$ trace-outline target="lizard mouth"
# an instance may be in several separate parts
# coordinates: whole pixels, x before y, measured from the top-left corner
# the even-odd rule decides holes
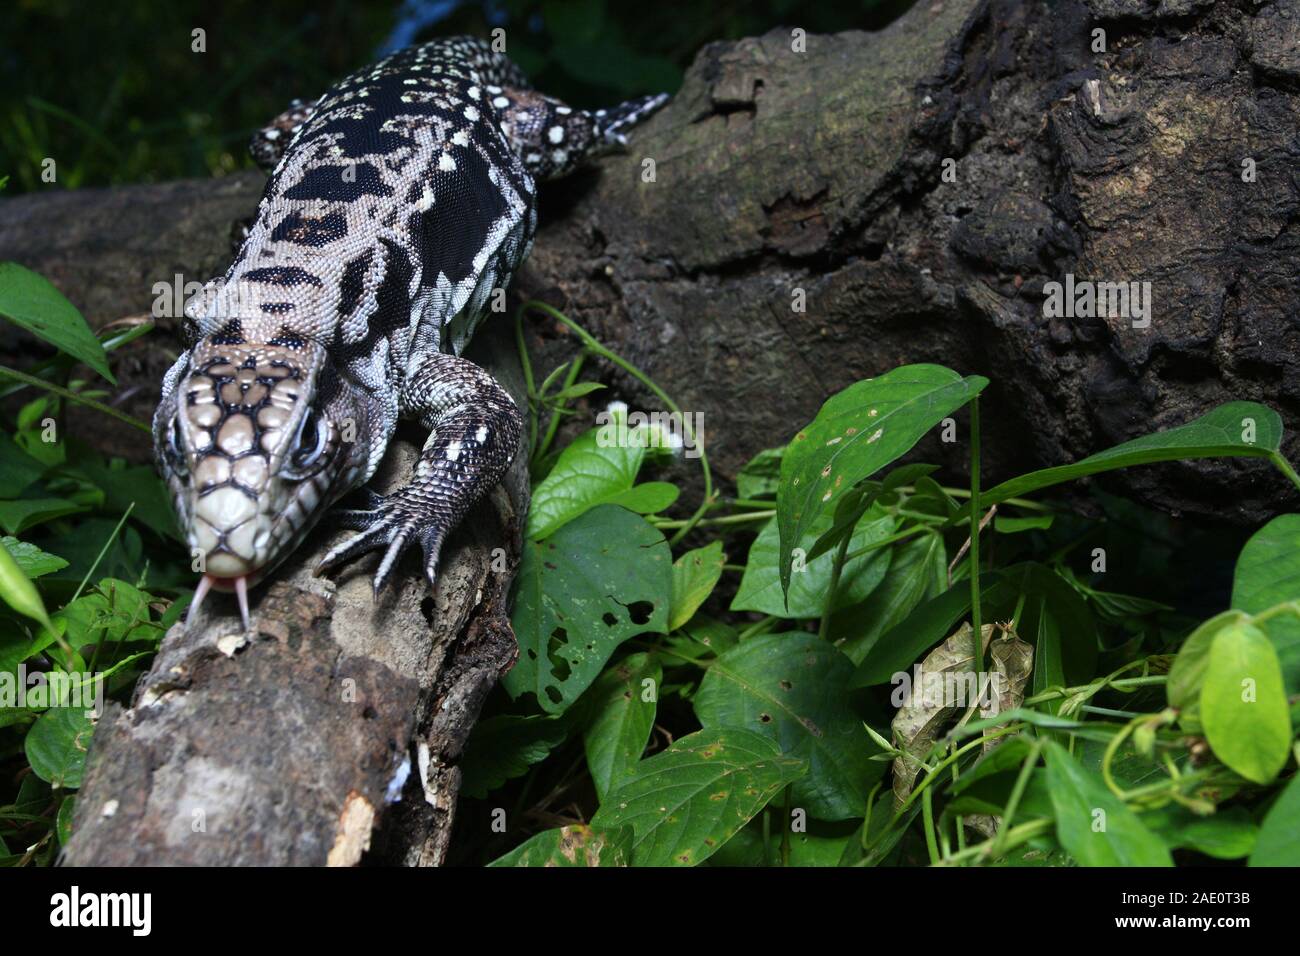
[[[235,576],[221,576],[209,573],[204,574],[197,585],[193,599],[187,611],[185,624],[186,628],[190,626],[199,608],[210,590],[236,594],[240,610],[242,623],[245,631],[250,630],[250,617],[247,593],[249,588],[260,582],[263,572],[261,568],[247,574]]]

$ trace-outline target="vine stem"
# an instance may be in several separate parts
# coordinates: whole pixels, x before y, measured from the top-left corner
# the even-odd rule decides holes
[[[573,320],[548,304],[537,300],[530,300],[520,307],[520,317],[529,310],[541,312],[568,327],[592,353],[600,356],[632,376],[648,388],[664,405],[669,411],[677,415],[699,453],[704,485],[703,501],[686,523],[668,541],[670,547],[678,542],[690,532],[712,505],[714,495],[713,480],[705,449],[695,432],[694,428],[679,407],[656,382],[634,365],[607,348]]]
[[[147,434],[151,434],[152,430],[149,424],[93,399],[84,397],[64,387],[34,376],[0,365],[0,376],[7,377],[26,385],[53,393],[69,401],[89,407],[118,420]]]
[[[533,456],[534,463],[544,457],[554,439],[557,432],[562,418],[560,411],[564,404],[562,401],[555,411],[548,419],[546,432],[541,441],[534,449]],[[562,385],[562,390],[570,387],[576,383],[586,355],[585,351],[580,353],[572,362]],[[544,396],[537,396],[540,417],[540,406]]]

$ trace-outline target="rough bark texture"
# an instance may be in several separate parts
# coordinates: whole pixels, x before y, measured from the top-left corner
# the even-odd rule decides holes
[[[1231,398],[1265,401],[1283,414],[1294,459],[1300,397],[1297,151],[1300,105],[1300,0],[1257,4],[1219,0],[924,1],[883,33],[807,37],[806,50],[793,50],[790,30],[704,48],[672,103],[633,136],[631,151],[547,189],[540,237],[517,285],[561,307],[656,378],[689,411],[703,412],[711,459],[725,479],[756,451],[784,443],[838,388],[906,362],[931,361],[993,378],[986,396],[986,481],[1077,458],[1130,437],[1184,422]],[[264,600],[262,635],[229,659],[211,641],[232,619],[205,625],[206,643],[170,642],[132,712],[105,725],[71,853],[79,861],[166,851],[206,859],[259,847],[268,861],[356,857],[342,836],[364,830],[412,734],[432,740],[431,781],[453,795],[454,755],[502,656],[502,582],[490,587],[476,617],[451,595],[450,622],[467,619],[448,662],[430,640],[413,581],[396,601],[411,633],[374,642],[368,603],[290,573]],[[225,265],[230,222],[254,208],[262,177],[251,173],[220,180],[22,197],[0,204],[0,253],[45,273],[97,323],[152,309],[156,281],[202,280]],[[1256,521],[1289,504],[1292,492],[1260,462],[1201,462],[1132,470],[1109,479],[1118,489],[1157,507]],[[1153,316],[1147,329],[1122,318],[1045,318],[1043,284],[1070,275],[1082,280],[1152,283]],[[144,417],[176,344],[160,334],[116,355],[126,409]],[[423,863],[441,858],[450,806],[406,803],[385,857]],[[187,808],[241,808],[222,850],[192,833]],[[227,741],[262,741],[267,763],[241,777],[217,772]],[[158,730],[192,707],[209,735],[185,747]],[[528,332],[543,355],[566,352],[572,340],[548,321],[534,320]],[[141,460],[149,453],[136,436],[101,431],[106,447]],[[272,801],[254,828],[248,800],[289,786],[304,799]],[[921,453],[960,472],[966,448],[934,443]],[[169,801],[163,814],[137,782],[148,768]],[[464,704],[429,710],[465,675]],[[275,743],[297,733],[302,752],[286,763]],[[339,703],[343,678],[355,678],[361,704]],[[8,357],[31,346],[9,331],[0,348]],[[253,670],[263,675],[258,695],[238,691]],[[332,754],[338,772],[322,773],[319,756]]]
[[[783,444],[837,389],[905,362],[932,361],[994,380],[985,401],[987,479],[1069,461],[1154,429],[1180,424],[1227,400],[1256,399],[1279,409],[1289,428],[1286,450],[1295,456],[1300,390],[1295,165],[1300,114],[1300,5],[1179,2],[943,0],[922,3],[886,31],[808,38],[807,53],[792,52],[790,31],[704,48],[672,104],[633,140],[633,156],[569,187],[524,274],[525,286],[550,298],[652,374],[687,409],[704,412],[711,459],[730,475],[757,449]],[[1215,461],[1134,470],[1107,481],[1154,506],[1255,521],[1288,504],[1294,492],[1263,464]],[[1045,319],[1043,283],[1077,279],[1152,283],[1153,315],[1148,329],[1121,319]],[[922,454],[960,471],[966,447],[933,443]],[[1105,53],[1091,52],[1096,28],[1105,30]],[[655,160],[655,182],[640,177],[645,157]],[[796,289],[806,292],[806,312],[791,309]],[[1246,158],[1255,162],[1256,181],[1241,178]],[[944,159],[953,159],[954,182],[943,179]]]

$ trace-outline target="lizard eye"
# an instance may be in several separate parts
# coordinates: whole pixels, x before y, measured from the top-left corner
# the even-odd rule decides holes
[[[328,434],[328,430],[314,408],[309,408],[300,425],[291,459],[294,470],[302,471],[310,468],[320,460],[326,448]]]

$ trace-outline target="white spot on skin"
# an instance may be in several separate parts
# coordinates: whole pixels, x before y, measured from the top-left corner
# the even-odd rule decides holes
[[[488,435],[488,430],[486,426],[481,425],[478,429],[475,436],[475,441],[481,445],[486,439]]]
[[[567,159],[567,151],[563,150],[556,150],[552,152],[551,156],[554,163],[561,166],[564,165]]]
[[[444,456],[451,461],[458,461],[462,448],[462,443],[458,440],[453,440],[448,445]]]
[[[457,167],[455,162],[449,154],[443,153],[439,159],[439,169],[446,172],[450,172],[455,171]]]
[[[280,131],[277,129],[269,129],[264,134],[265,139],[273,141],[278,139],[280,135]]]
[[[467,106],[465,109],[463,114],[467,120],[474,122],[478,120],[480,115],[477,109],[472,106]]]
[[[464,148],[469,146],[468,132],[465,130],[459,130],[453,134],[450,141],[453,145]]]
[[[572,111],[570,107],[566,106],[560,106],[556,108],[556,113],[560,115],[569,115]]]
[[[548,131],[548,140],[553,144],[558,144],[562,142],[564,138],[564,132],[563,128],[557,125],[558,126],[552,126]]]
[[[478,100],[480,96],[480,89],[476,86],[472,86],[467,90],[467,94],[471,99]]]
[[[503,96],[499,96],[492,101],[494,106],[499,109],[505,109],[510,105],[509,100]]]

